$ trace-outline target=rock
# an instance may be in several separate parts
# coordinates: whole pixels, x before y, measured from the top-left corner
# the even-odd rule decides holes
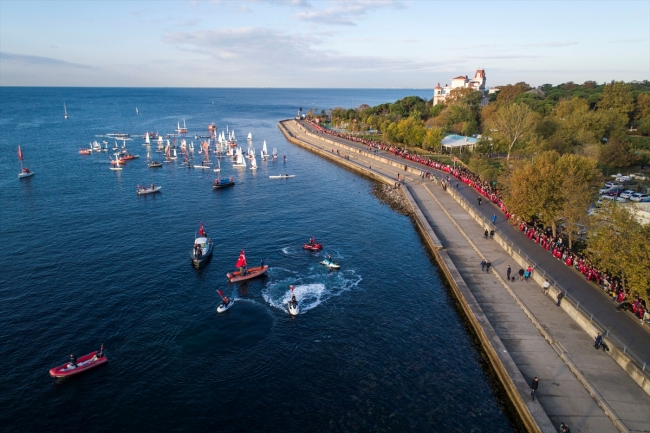
[[[411,216],[412,211],[406,199],[398,186],[387,185],[382,183],[375,183],[372,190],[372,194],[383,204],[388,206],[395,211],[406,216]]]

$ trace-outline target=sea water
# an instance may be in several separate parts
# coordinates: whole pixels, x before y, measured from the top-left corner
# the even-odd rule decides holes
[[[374,105],[414,94],[429,98],[431,90],[5,88],[0,86],[0,242],[0,365],[2,373],[0,420],[3,431],[424,431],[496,432],[518,430],[481,354],[454,307],[454,303],[409,219],[380,204],[371,194],[372,182],[287,142],[277,128],[277,121],[295,116],[298,110]],[[235,130],[241,146],[247,150],[246,135],[251,131],[257,154],[264,140],[280,154],[278,161],[258,161],[258,170],[232,168],[229,159],[222,159],[220,177],[234,177],[235,187],[213,191],[216,172],[181,168],[181,159],[155,170],[147,168],[142,137],[132,137],[126,147],[140,158],[125,164],[121,173],[109,170],[112,152],[78,155],[92,140],[114,142],[101,134],[120,132],[142,135],[147,131],[171,134],[184,120],[188,128],[187,141],[197,145],[212,121],[220,130]],[[47,369],[65,362],[71,352],[80,357],[104,344],[109,363],[78,376],[61,380],[50,379]],[[229,285],[225,274],[232,270],[242,249],[253,267],[263,260],[270,266],[266,277]],[[204,269],[194,270],[188,256],[201,221],[215,246],[214,256]],[[33,178],[18,180],[17,145],[22,146],[25,166],[36,173]],[[162,185],[160,195],[136,196],[136,185]],[[227,312],[218,315],[219,289],[236,302]],[[287,310],[292,284],[302,312],[293,318]],[[305,252],[301,246],[313,236],[325,247],[320,253]],[[342,268],[336,271],[319,264],[330,252]],[[269,175],[296,174],[293,179],[269,179]],[[62,118],[64,100],[71,118]],[[162,159],[153,144],[151,157]]]

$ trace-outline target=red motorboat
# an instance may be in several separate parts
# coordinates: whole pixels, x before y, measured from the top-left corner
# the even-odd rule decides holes
[[[316,242],[314,237],[312,237],[309,241],[308,243],[303,245],[303,249],[315,252],[322,250],[323,248],[322,244],[320,244]]]
[[[263,260],[259,267],[248,268],[244,251],[242,250],[238,259],[235,266],[241,270],[227,273],[227,277],[230,283],[235,282],[242,281],[254,278],[262,275],[266,273],[268,269],[268,265],[263,265]]]
[[[102,344],[100,351],[95,351],[81,357],[76,360],[76,367],[72,362],[68,362],[62,365],[53,368],[49,370],[50,375],[55,378],[64,377],[75,375],[83,372],[103,364],[107,362],[107,358],[104,353]]]

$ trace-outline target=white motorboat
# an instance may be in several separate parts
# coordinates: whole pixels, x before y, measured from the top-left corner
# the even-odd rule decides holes
[[[296,176],[294,175],[284,174],[286,175],[269,176],[270,179],[282,179],[293,178]]]

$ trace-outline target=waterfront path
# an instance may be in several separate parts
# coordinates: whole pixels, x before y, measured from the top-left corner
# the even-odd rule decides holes
[[[548,296],[543,295],[541,287],[534,282],[505,282],[505,270],[508,264],[513,265],[513,274],[518,270],[517,264],[495,241],[483,239],[483,228],[447,192],[416,175],[399,170],[400,175],[405,176],[405,185],[422,214],[434,231],[503,344],[528,384],[535,375],[541,379],[537,400],[557,429],[560,422],[567,422],[574,432],[650,431],[650,398],[610,356],[593,348],[593,340]],[[347,148],[319,140],[319,136],[305,134],[305,127],[292,120],[283,124],[299,140],[327,151],[333,150],[379,175],[396,180],[398,171],[396,167],[360,153],[350,154]],[[480,263],[483,258],[489,259],[494,267],[494,272],[482,272]],[[533,414],[536,404],[529,401],[527,405]],[[344,139],[341,144],[349,147],[352,143]],[[393,156],[384,152],[383,157]]]

